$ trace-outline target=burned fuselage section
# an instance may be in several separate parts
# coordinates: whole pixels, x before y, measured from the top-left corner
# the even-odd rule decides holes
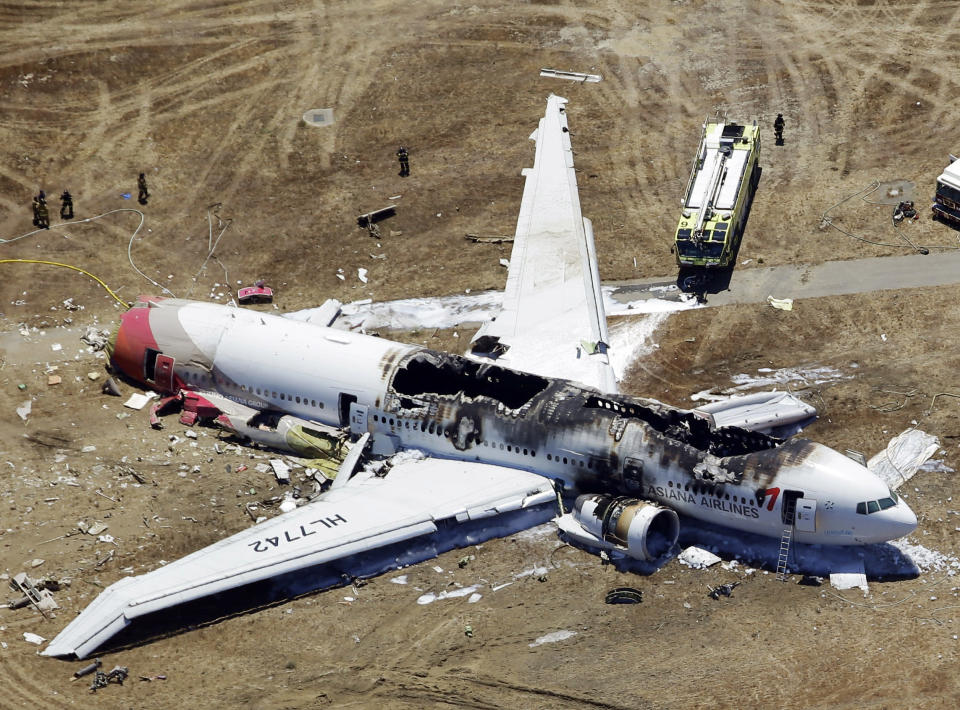
[[[520,372],[450,354],[418,349],[402,357],[389,377],[381,411],[368,413],[370,430],[395,440],[395,448],[419,448],[439,456],[479,461],[528,470],[558,479],[572,492],[609,492],[655,499],[692,514],[705,507],[714,513],[753,519],[782,465],[802,460],[808,443],[799,440],[787,443],[764,434],[733,428],[715,430],[694,414],[651,400],[625,396],[610,396],[572,382]]]

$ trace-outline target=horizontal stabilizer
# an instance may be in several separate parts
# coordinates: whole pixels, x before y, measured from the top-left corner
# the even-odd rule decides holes
[[[793,435],[815,420],[817,416],[816,409],[789,392],[779,392],[773,391],[726,399],[705,405],[692,410],[694,414],[709,421],[712,428],[736,427],[783,437]]]
[[[424,459],[397,464],[384,479],[373,477],[333,491],[300,508],[277,517],[143,575],[123,578],[108,587],[48,645],[42,655],[85,657],[138,617],[273,577],[336,561],[341,568],[349,569],[353,556],[436,532],[442,522],[445,528],[555,501],[552,482],[535,474],[484,464],[436,459]],[[495,523],[489,524],[486,537],[471,538],[471,544],[498,535]],[[387,558],[377,572],[400,566],[398,560]]]

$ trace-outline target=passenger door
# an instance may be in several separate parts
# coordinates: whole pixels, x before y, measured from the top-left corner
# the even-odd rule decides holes
[[[802,532],[816,532],[816,499],[811,499],[801,498],[797,500],[796,517],[796,530]]]

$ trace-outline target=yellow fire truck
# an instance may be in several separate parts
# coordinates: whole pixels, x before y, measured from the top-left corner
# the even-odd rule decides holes
[[[682,202],[682,214],[676,231],[674,249],[679,267],[721,268],[729,265],[737,252],[752,198],[759,179],[760,133],[755,121],[752,126],[742,125],[719,118],[705,120],[698,150]]]

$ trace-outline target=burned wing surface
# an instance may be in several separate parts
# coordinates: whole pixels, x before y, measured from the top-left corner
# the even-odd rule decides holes
[[[384,477],[355,480],[298,509],[258,525],[143,575],[123,578],[108,587],[48,645],[43,655],[86,657],[132,623],[180,605],[240,589],[270,579],[283,579],[296,593],[343,584],[343,577],[368,576],[426,559],[454,547],[475,544],[496,535],[506,535],[547,520],[555,508],[555,494],[548,480],[532,474],[484,464],[427,459],[398,464]],[[176,626],[176,615],[171,615],[167,628]]]
[[[582,215],[566,113],[566,98],[550,95],[545,114],[531,138],[537,142],[534,167],[523,171],[526,178],[501,312],[478,331],[471,345],[472,356],[495,360],[506,367],[552,377],[560,377],[615,392],[617,383],[607,353],[608,337],[591,222]]]

